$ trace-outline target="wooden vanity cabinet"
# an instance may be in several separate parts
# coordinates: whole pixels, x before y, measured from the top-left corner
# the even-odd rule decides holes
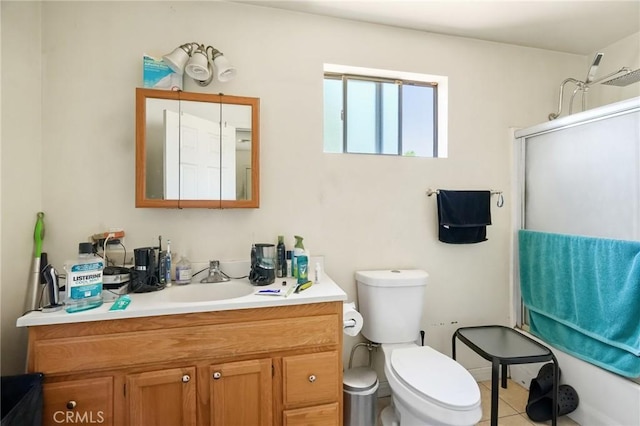
[[[113,415],[113,377],[102,377],[101,378],[70,380],[43,384],[44,399],[43,410],[43,420],[48,420],[42,424],[99,424],[107,426],[114,426]]]
[[[125,393],[129,425],[171,425],[196,426],[196,367],[186,367],[144,372],[126,375]]]
[[[310,426],[315,425],[330,425],[339,424],[341,415],[337,402],[341,397],[342,382],[341,374],[337,371],[341,354],[336,351],[288,356],[283,359],[283,389],[284,403],[283,424],[290,425]]]
[[[321,426],[339,424],[341,413],[338,403],[333,403],[324,405],[284,411],[283,426]]]
[[[73,424],[91,424],[139,426],[164,425],[199,426],[342,425],[342,301],[290,306],[171,315],[29,327],[28,371],[44,373],[44,425],[58,425],[62,418],[73,418]]]
[[[272,408],[273,404],[272,391],[272,381],[273,371],[271,359],[260,359],[213,365],[209,368],[210,378],[209,404],[211,417],[209,424],[218,426],[231,425],[244,425],[267,426],[272,425]]]

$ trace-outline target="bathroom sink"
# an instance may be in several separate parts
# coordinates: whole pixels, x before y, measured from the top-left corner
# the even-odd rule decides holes
[[[194,283],[186,285],[174,285],[166,290],[166,294],[168,301],[176,303],[187,303],[202,302],[224,300],[242,297],[253,293],[255,288],[249,283],[236,280],[219,283]]]

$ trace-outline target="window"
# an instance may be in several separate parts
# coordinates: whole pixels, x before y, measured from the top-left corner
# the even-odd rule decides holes
[[[446,157],[446,120],[442,120],[440,116],[446,116],[446,108],[441,108],[444,103],[440,102],[443,86],[438,80],[443,81],[443,77],[416,75],[420,80],[394,77],[387,72],[385,77],[357,74],[343,71],[364,71],[368,74],[377,71],[385,75],[384,71],[339,67],[342,71],[331,70],[331,66],[325,66],[324,83],[324,151],[330,153],[357,153],[429,157]],[[445,132],[441,131],[444,122],[445,126]]]

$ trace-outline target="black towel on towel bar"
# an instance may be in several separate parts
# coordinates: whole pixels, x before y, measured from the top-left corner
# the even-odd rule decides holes
[[[491,191],[461,191],[439,190],[437,196],[439,240],[446,243],[461,244],[478,243],[486,240],[486,226],[491,224],[490,201]]]

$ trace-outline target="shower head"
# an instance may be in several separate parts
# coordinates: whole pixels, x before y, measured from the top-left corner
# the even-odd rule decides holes
[[[573,102],[575,95],[580,91],[582,95],[582,110],[586,110],[586,95],[590,87],[596,84],[602,84],[614,86],[623,87],[633,83],[640,82],[640,69],[633,70],[625,67],[596,79],[595,76],[604,53],[597,53],[588,71],[587,77],[585,81],[580,81],[573,78],[568,78],[564,80],[560,86],[558,106],[558,112],[549,114],[549,120],[553,120],[559,117],[562,113],[564,86],[568,83],[573,83],[576,87],[571,97],[569,104],[569,115],[572,111]]]
[[[626,74],[610,79],[601,83],[601,84],[622,87],[626,86],[630,84],[635,83],[640,81],[640,68],[633,71],[627,70]]]
[[[595,56],[591,66],[590,66],[587,77],[585,81],[585,84],[590,84],[594,79],[601,60],[603,56],[603,53],[597,53]]]

